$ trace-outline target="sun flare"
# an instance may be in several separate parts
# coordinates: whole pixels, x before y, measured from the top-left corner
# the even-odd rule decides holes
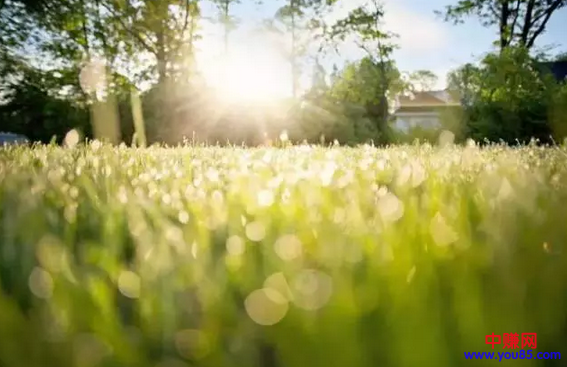
[[[232,48],[227,58],[221,56],[207,60],[201,68],[207,82],[221,98],[229,101],[244,102],[269,102],[291,96],[289,65],[283,57],[271,45],[260,42],[254,45],[242,45]]]

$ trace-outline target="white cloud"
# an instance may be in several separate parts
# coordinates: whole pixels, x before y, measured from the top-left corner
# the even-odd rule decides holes
[[[449,42],[448,33],[441,22],[436,20],[433,14],[420,13],[412,9],[406,4],[402,4],[397,0],[387,0],[384,2],[385,18],[385,29],[395,33],[399,36],[397,42],[402,48],[406,48],[417,51],[427,51],[438,50],[446,46]],[[351,10],[369,3],[369,0],[349,0],[347,4],[337,6],[333,12],[326,17],[327,22],[333,22],[346,16]]]
[[[433,14],[422,14],[394,3],[393,1],[387,1],[385,8],[385,25],[387,29],[399,35],[399,44],[401,48],[410,49],[413,51],[432,51],[439,50],[447,46],[450,41],[448,33],[444,26],[440,21],[436,21]]]

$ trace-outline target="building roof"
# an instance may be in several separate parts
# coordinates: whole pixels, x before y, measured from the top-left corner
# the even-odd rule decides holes
[[[438,91],[424,91],[412,92],[406,95],[398,95],[396,102],[396,110],[405,109],[412,109],[418,108],[421,110],[425,110],[432,108],[451,106],[459,105],[459,102],[452,99],[450,94],[445,90],[440,90]]]

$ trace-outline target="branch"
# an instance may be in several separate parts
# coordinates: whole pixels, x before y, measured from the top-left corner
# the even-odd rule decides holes
[[[500,12],[498,8],[496,7],[495,2],[490,2],[488,7],[492,14],[495,18],[499,18]],[[508,3],[503,3],[506,4]]]
[[[538,28],[532,35],[528,43],[527,42],[527,47],[530,48],[534,45],[535,41],[540,34],[545,30],[546,25],[554,11],[556,10],[561,6],[565,5],[563,0],[555,0],[552,4],[546,11],[546,15],[542,22]]]
[[[558,5],[564,5],[566,4],[561,4],[563,2],[564,3],[564,0],[554,1],[556,0],[550,0],[546,1],[546,3],[549,7],[549,8],[542,10],[538,11],[533,18],[533,24],[536,24],[540,20],[546,16],[547,16],[548,12],[549,9],[555,5],[554,3],[558,2],[561,3]]]
[[[375,58],[373,54],[369,49],[367,45],[364,44],[364,43],[357,40],[355,40],[356,45],[368,54],[366,55],[371,59],[374,64],[375,62]]]
[[[536,0],[529,0],[527,7],[526,14],[523,27],[522,34],[520,42],[524,45],[526,45],[529,34],[529,32],[533,24],[532,21],[533,11],[535,4]]]
[[[181,31],[183,35],[186,29],[187,29],[189,16],[189,11],[190,1],[192,0],[186,0],[185,3],[185,15],[184,24],[182,29]]]
[[[189,19],[190,7],[191,0],[186,0],[185,3],[185,14],[183,26],[180,32],[181,38],[177,43],[175,48],[171,51],[173,52],[177,52],[181,47],[184,42],[183,37],[189,23]]]
[[[511,25],[509,37],[510,37],[510,41],[512,41],[514,36],[515,30],[517,23],[517,21],[519,17],[519,13],[520,7],[523,2],[522,0],[516,0],[516,4],[517,4],[516,8],[514,10],[514,17],[512,25]]]
[[[157,52],[151,45],[146,42],[146,40],[137,33],[133,28],[134,27],[130,27],[125,23],[123,18],[115,13],[114,9],[112,9],[107,5],[103,1],[102,6],[110,12],[113,17],[119,21],[122,26],[123,29],[138,40],[146,50],[150,52],[155,55]]]
[[[500,43],[501,49],[503,49],[507,46],[508,42],[507,34],[508,32],[508,23],[510,15],[510,11],[509,4],[506,0],[502,4],[502,6],[500,14]]]

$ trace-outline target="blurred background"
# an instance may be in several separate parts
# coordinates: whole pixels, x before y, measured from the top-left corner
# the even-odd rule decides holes
[[[560,143],[567,135],[567,101],[565,35],[567,0],[438,0],[418,3],[412,0],[299,0],[258,2],[243,0],[0,0],[0,142],[55,144],[0,147],[0,367],[69,366],[227,367],[378,366],[567,366],[567,265],[565,256],[567,204],[567,150],[560,144],[544,147],[537,143]],[[563,360],[465,360],[464,352],[493,352],[484,340],[487,334],[537,333],[537,352],[562,353]],[[442,144],[399,145],[418,139]],[[169,150],[159,143],[181,146]]]
[[[377,144],[436,139],[441,130],[451,130],[461,142],[467,139],[514,142],[534,139],[562,141],[566,133],[565,110],[567,94],[564,80],[567,73],[563,28],[567,15],[564,1],[462,1],[438,0],[425,4],[372,0],[291,0],[287,1],[221,0],[142,0],[4,0],[0,2],[0,131],[25,135],[32,141],[61,142],[68,131],[74,128],[86,137],[143,144],[158,142],[177,144],[184,140],[217,143],[265,144],[277,138],[284,129],[292,141],[356,143],[373,142]]]

